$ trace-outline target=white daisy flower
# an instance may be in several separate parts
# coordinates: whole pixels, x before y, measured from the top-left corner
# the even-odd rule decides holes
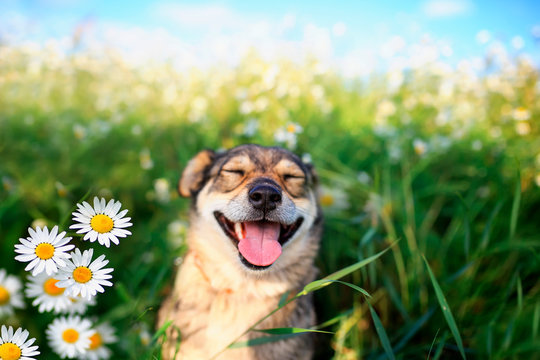
[[[138,333],[140,341],[142,345],[147,346],[151,343],[152,336],[150,332],[146,323],[137,323],[134,328],[135,332]]]
[[[331,212],[338,212],[343,211],[348,209],[350,205],[347,193],[342,189],[338,187],[329,187],[322,185],[319,190],[319,200],[321,205],[326,211]]]
[[[120,211],[121,203],[112,199],[107,204],[104,198],[99,199],[95,196],[94,201],[94,207],[90,206],[86,201],[81,204],[77,204],[78,210],[72,214],[74,221],[79,222],[70,226],[70,229],[79,229],[76,233],[85,233],[83,240],[89,240],[93,242],[97,240],[102,245],[109,247],[111,241],[118,246],[120,237],[125,237],[132,233],[124,228],[131,226],[130,217],[123,217],[128,213],[128,209]]]
[[[84,355],[90,347],[90,338],[94,333],[95,331],[91,329],[92,324],[88,319],[84,319],[78,316],[70,316],[57,318],[47,327],[46,332],[47,338],[52,349],[62,358],[70,358],[70,359]]]
[[[29,334],[28,330],[24,330],[20,327],[14,332],[11,326],[8,328],[3,324],[0,331],[0,359],[5,360],[35,360],[34,356],[39,355],[38,346],[30,346],[35,342],[36,338],[27,339]]]
[[[65,288],[56,287],[58,281],[51,276],[42,273],[36,276],[29,276],[25,292],[26,296],[30,298],[35,298],[32,303],[33,306],[38,306],[38,311],[41,312],[50,311],[54,310],[55,314],[66,312],[71,306],[72,300],[64,294]]]
[[[420,139],[415,139],[413,142],[413,147],[414,151],[417,155],[421,156],[425,155],[428,150],[428,144],[424,141]]]
[[[289,123],[284,127],[277,129],[274,135],[274,139],[278,142],[286,144],[288,148],[293,149],[296,147],[297,141],[297,134],[303,133],[303,127],[298,124],[294,123]]]
[[[94,297],[93,297],[89,299],[81,297],[80,294],[79,295],[74,297],[70,296],[68,296],[70,303],[69,307],[64,311],[63,312],[63,313],[72,314],[85,314],[88,307],[88,306],[92,306],[96,305],[96,302]]]
[[[8,275],[4,269],[0,269],[0,318],[5,316],[9,316],[14,314],[14,308],[24,308],[25,306],[20,290],[22,287],[22,283],[17,277],[12,275]]]
[[[62,288],[66,288],[65,294],[74,297],[80,294],[84,298],[89,299],[98,292],[103,293],[104,289],[103,286],[112,286],[111,282],[107,280],[113,277],[108,273],[113,272],[114,268],[102,268],[110,262],[102,255],[92,261],[93,249],[86,250],[81,254],[80,249],[76,249],[71,253],[72,259],[66,261],[66,266],[59,271],[54,278],[61,280],[55,285]]]
[[[58,267],[64,267],[65,263],[64,259],[69,259],[71,255],[66,252],[76,247],[72,244],[68,244],[72,237],[64,237],[65,232],[58,234],[58,226],[54,226],[50,232],[47,227],[40,228],[38,227],[35,231],[31,228],[28,229],[30,236],[28,239],[19,238],[20,244],[15,244],[15,252],[20,254],[14,259],[23,262],[29,262],[24,271],[33,270],[31,275],[35,276],[45,270],[48,275],[52,275],[58,271]]]
[[[85,360],[94,360],[109,359],[112,354],[111,350],[104,344],[110,344],[116,342],[117,338],[114,333],[115,329],[107,323],[104,323],[99,325],[94,328],[95,332],[90,338],[90,346],[86,353],[78,359]]]

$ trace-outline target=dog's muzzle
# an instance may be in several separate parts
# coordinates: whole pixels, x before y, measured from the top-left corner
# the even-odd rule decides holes
[[[218,211],[214,213],[216,219],[223,230],[237,248],[242,261],[248,267],[255,270],[263,269],[273,264],[281,254],[283,245],[296,233],[303,221],[303,217],[292,218],[290,222],[284,221],[279,218],[280,212],[287,211],[282,206],[284,201],[281,187],[271,179],[265,178],[258,178],[247,186],[247,197],[246,218],[239,220],[230,220],[222,213]]]

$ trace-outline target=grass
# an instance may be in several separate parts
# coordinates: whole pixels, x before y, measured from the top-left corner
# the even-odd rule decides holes
[[[99,248],[114,266],[114,287],[99,296],[87,315],[114,325],[120,340],[111,347],[117,359],[158,359],[164,328],[154,329],[156,311],[171,285],[174,265],[186,251],[184,241],[189,203],[174,191],[182,167],[201,148],[225,148],[247,142],[288,145],[301,155],[309,153],[320,176],[326,226],[317,262],[321,280],[309,286],[315,297],[320,329],[333,334],[318,334],[316,359],[439,359],[452,358],[535,359],[540,352],[539,243],[538,209],[540,202],[540,141],[537,69],[517,57],[509,69],[493,66],[477,77],[456,71],[441,73],[436,66],[404,72],[404,80],[397,90],[388,85],[385,73],[352,82],[330,72],[320,73],[315,61],[300,65],[285,61],[272,65],[251,54],[238,68],[179,73],[165,64],[132,69],[119,58],[80,53],[59,59],[45,49],[34,55],[22,48],[0,47],[0,181],[0,267],[24,280],[23,265],[14,261],[13,246],[32,224],[69,226],[71,208],[83,197],[96,195],[121,200],[133,220],[132,236],[111,249]],[[27,298],[27,308],[0,322],[27,328],[40,346],[44,358],[53,357],[43,333],[55,315],[38,313]],[[280,330],[268,336],[292,336],[307,329]],[[286,133],[290,122],[301,126],[301,132]],[[275,65],[280,70],[275,78],[264,77]],[[516,111],[529,112],[528,121],[514,115]],[[275,135],[281,131],[289,137],[277,142]],[[77,246],[84,250],[89,244],[76,239]],[[27,66],[39,59],[39,71]],[[450,94],[439,89],[454,83]]]

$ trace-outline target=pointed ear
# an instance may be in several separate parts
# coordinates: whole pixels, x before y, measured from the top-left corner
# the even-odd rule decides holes
[[[178,190],[181,196],[188,197],[192,196],[202,189],[206,180],[208,170],[213,163],[215,156],[215,152],[211,150],[203,150],[190,160],[183,172],[178,185]]]

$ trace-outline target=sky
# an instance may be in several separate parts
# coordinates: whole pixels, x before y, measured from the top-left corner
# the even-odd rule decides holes
[[[462,59],[478,58],[487,52],[504,52],[510,56],[526,53],[535,64],[540,64],[540,1],[528,0],[501,1],[445,0],[399,1],[395,0],[367,1],[250,1],[228,0],[215,1],[79,0],[0,0],[0,43],[17,44],[31,43],[41,45],[50,44],[53,38],[56,45],[69,51],[73,44],[74,34],[80,35],[79,47],[95,49],[105,46],[119,51],[134,62],[153,60],[169,60],[179,67],[204,66],[219,62],[236,64],[248,50],[254,48],[265,58],[284,56],[298,60],[311,53],[325,63],[356,75],[371,71],[382,64],[386,66],[422,66],[424,59],[444,58],[447,62],[455,64]]]

